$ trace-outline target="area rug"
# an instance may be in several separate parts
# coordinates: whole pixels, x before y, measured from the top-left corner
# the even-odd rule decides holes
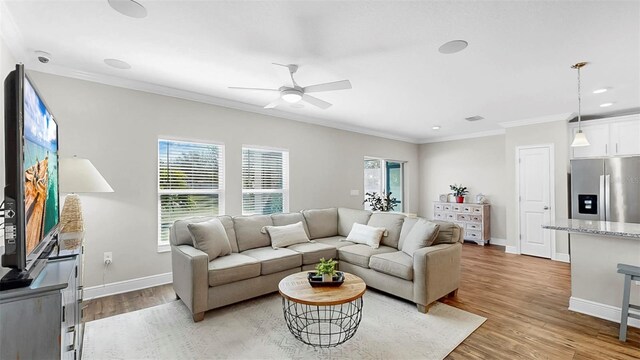
[[[277,293],[207,312],[204,321],[194,323],[189,311],[183,303],[179,301],[86,323],[83,350],[83,359],[315,359],[443,359],[487,319],[441,303],[436,303],[427,314],[418,313],[414,304],[372,291],[366,291],[364,298],[363,317],[358,330],[354,337],[338,347],[327,349],[317,349],[299,342],[289,331],[283,319],[281,299]]]

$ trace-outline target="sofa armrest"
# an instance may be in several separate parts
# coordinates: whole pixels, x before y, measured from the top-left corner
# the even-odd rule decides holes
[[[428,305],[455,290],[459,288],[462,244],[457,243],[453,244],[443,244],[422,248],[415,251],[413,255],[414,277],[414,302],[417,304]]]
[[[208,255],[202,251],[188,245],[171,246],[172,257],[173,287],[176,293],[193,313],[196,314],[207,310],[208,288]]]

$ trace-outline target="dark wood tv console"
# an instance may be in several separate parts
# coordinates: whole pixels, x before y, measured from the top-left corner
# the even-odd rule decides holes
[[[74,249],[64,249],[58,253],[52,253],[41,272],[28,287],[0,291],[0,319],[2,319],[2,330],[0,334],[0,359],[80,359],[83,330],[81,322],[82,282],[82,244],[78,246]]]

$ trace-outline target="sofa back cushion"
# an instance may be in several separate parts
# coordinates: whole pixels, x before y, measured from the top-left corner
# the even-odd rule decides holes
[[[449,243],[463,242],[462,235],[462,230],[459,226],[454,223],[450,222],[435,220],[430,220],[434,223],[439,224],[439,232],[437,237],[432,245],[435,245]]]
[[[367,225],[375,227],[381,227],[387,229],[387,235],[382,237],[381,244],[398,249],[399,238],[403,223],[406,216],[402,214],[392,213],[373,213],[368,221]]]
[[[261,247],[271,246],[270,238],[268,234],[261,230],[266,226],[272,226],[273,222],[270,215],[254,215],[250,216],[237,216],[233,218],[234,226],[239,252],[251,249]]]
[[[187,245],[194,246],[193,240],[187,226],[190,223],[198,223],[211,220],[214,217],[194,217],[181,220],[176,220],[170,229],[170,244],[174,246],[183,245]],[[232,217],[225,215],[217,217],[221,222],[225,229],[233,253],[238,253],[238,248],[236,240],[236,234],[234,229],[234,225]]]
[[[317,209],[303,210],[302,213],[306,221],[309,231],[310,239],[314,239],[334,236],[338,236],[338,212],[337,208],[329,208],[325,209]]]
[[[338,235],[344,236],[348,236],[351,231],[353,224],[356,223],[366,225],[371,215],[371,212],[367,210],[363,210],[344,208],[338,208]]]
[[[309,237],[309,232],[306,221],[302,213],[278,213],[276,214],[271,214],[272,221],[274,226],[281,226],[295,224],[299,222],[302,222],[307,237]]]
[[[410,231],[420,218],[416,217],[410,218],[412,217],[406,217],[403,224],[399,238],[398,249],[402,249],[406,238]]]

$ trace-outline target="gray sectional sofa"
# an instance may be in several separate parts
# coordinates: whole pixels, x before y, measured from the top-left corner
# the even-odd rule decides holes
[[[170,231],[174,291],[192,312],[194,321],[203,320],[205,311],[276,291],[279,281],[288,275],[302,271],[313,270],[321,258],[333,258],[339,260],[339,270],[352,273],[362,278],[368,286],[414,302],[420,312],[426,312],[436,300],[457,291],[459,283],[462,242],[462,231],[456,224],[439,221],[439,232],[433,245],[416,250],[411,256],[401,251],[404,239],[418,219],[395,213],[372,213],[368,211],[342,208],[304,210],[298,213],[247,216],[219,216],[232,247],[232,253],[209,261],[207,254],[195,248],[187,224],[207,221],[212,218],[202,217],[176,221]],[[263,227],[294,224],[301,221],[311,242],[293,245],[286,248],[272,249],[269,234],[264,233]],[[378,249],[369,246],[345,241],[354,222],[387,229]]]

